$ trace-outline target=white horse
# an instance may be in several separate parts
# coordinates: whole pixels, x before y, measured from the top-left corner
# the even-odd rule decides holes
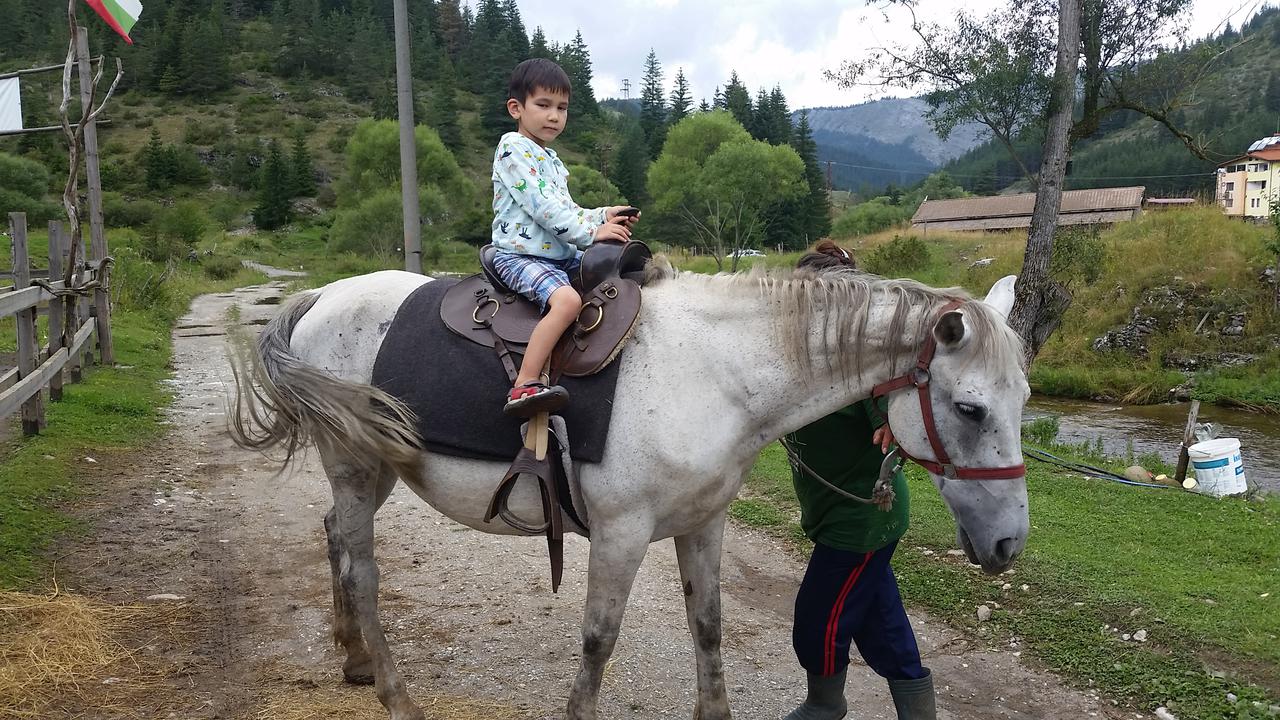
[[[576,466],[591,532],[581,663],[566,707],[569,720],[594,720],[604,667],[614,648],[633,579],[651,542],[674,537],[696,658],[698,689],[694,718],[720,720],[731,717],[721,658],[720,562],[726,510],[762,448],[784,435],[869,395],[874,386],[905,370],[931,335],[937,344],[928,394],[939,439],[956,466],[981,469],[1021,464],[1020,415],[1028,394],[1019,341],[1004,321],[1012,302],[1012,282],[1001,281],[984,302],[971,299],[960,289],[935,290],[911,281],[884,280],[853,272],[708,276],[675,272],[660,260],[652,264],[639,320],[623,356],[603,462]],[[343,672],[350,682],[373,682],[392,720],[418,720],[424,716],[407,694],[378,621],[373,518],[399,478],[432,507],[460,523],[489,533],[516,534],[504,523],[483,521],[488,501],[507,464],[422,452],[404,407],[368,383],[386,330],[406,296],[430,279],[406,272],[388,271],[346,279],[295,297],[263,331],[252,359],[254,382],[240,368],[232,431],[246,447],[287,446],[289,454],[311,442],[317,444],[335,499],[325,520],[333,575],[336,639],[348,653]],[[934,479],[957,524],[959,542],[971,560],[992,574],[1007,569],[1024,546],[1029,526],[1025,479],[1020,475],[997,480]],[[934,458],[915,389],[891,394],[887,415],[902,448],[915,458]],[[540,517],[542,505],[533,487],[515,491],[509,507],[519,517]],[[963,300],[955,311],[939,312],[956,298]]]

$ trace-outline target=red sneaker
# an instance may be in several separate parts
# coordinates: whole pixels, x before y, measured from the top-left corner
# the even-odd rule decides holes
[[[505,415],[523,418],[528,418],[542,412],[554,412],[564,407],[569,401],[569,392],[559,385],[548,386],[540,382],[534,382],[512,387],[503,410]]]

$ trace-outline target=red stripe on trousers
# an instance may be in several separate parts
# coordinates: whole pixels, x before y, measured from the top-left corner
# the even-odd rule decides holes
[[[859,566],[853,570],[843,586],[830,615],[824,641],[824,675],[829,676],[835,674],[835,653],[836,637],[839,618],[848,595],[863,570],[869,561],[873,553],[868,552]]]

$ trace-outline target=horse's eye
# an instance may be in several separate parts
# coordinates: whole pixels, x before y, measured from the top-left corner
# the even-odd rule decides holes
[[[978,405],[966,403],[956,402],[955,407],[958,413],[965,418],[976,422],[980,422],[986,418],[988,412],[985,407]]]

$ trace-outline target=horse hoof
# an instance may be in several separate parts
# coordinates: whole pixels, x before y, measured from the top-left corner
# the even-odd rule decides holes
[[[349,659],[344,663],[343,670],[344,679],[347,683],[355,685],[375,685],[375,676],[372,661],[368,658],[364,658],[357,660]]]

